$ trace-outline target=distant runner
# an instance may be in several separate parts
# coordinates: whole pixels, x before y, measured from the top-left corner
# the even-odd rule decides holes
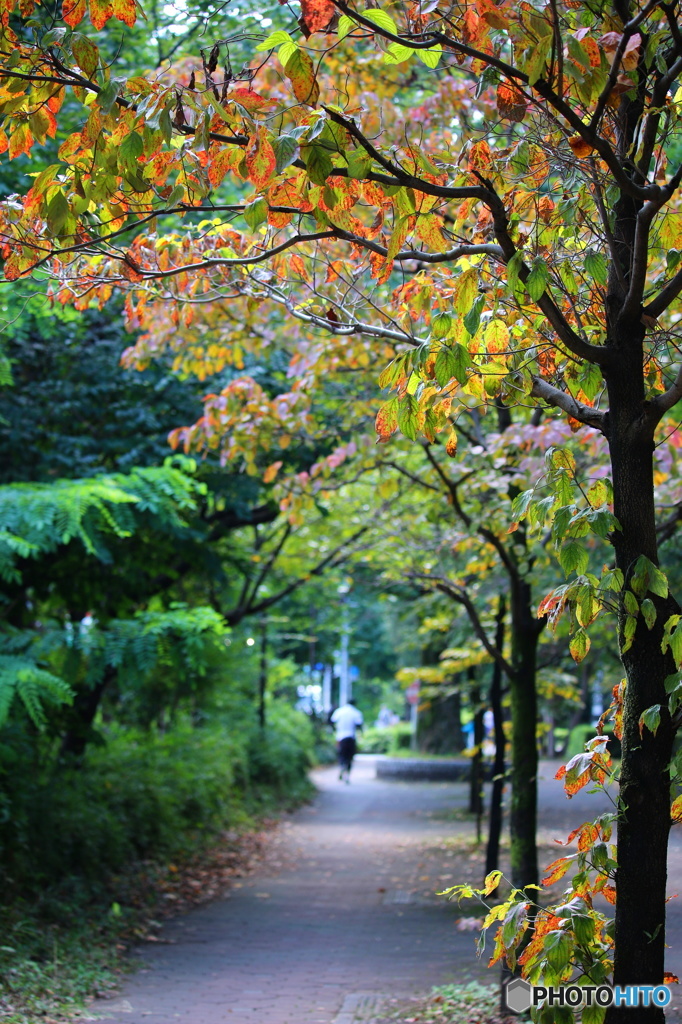
[[[340,769],[338,778],[349,783],[350,772],[354,755],[357,749],[356,738],[356,730],[363,727],[363,715],[356,707],[351,697],[347,702],[336,709],[332,714],[330,720],[335,726],[336,730],[337,750]]]

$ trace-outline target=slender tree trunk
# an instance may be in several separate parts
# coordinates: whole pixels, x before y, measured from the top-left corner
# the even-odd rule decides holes
[[[483,729],[483,716],[484,710],[481,705],[481,693],[480,686],[476,683],[475,668],[470,668],[467,673],[471,685],[470,690],[470,699],[473,710],[473,734],[474,754],[471,760],[469,806],[469,812],[479,817],[482,813],[482,751]]]
[[[486,875],[499,868],[499,851],[503,817],[502,806],[502,798],[504,789],[505,761],[505,747],[506,741],[503,725],[502,692],[502,672],[499,662],[494,662],[490,690],[490,704],[493,716],[495,751],[493,766],[493,778],[490,802],[489,823],[485,870]],[[503,595],[498,606],[496,629],[495,647],[502,652],[504,645],[504,627],[506,611],[506,602]]]
[[[667,617],[679,609],[672,599],[660,599],[649,593],[657,608],[657,620],[650,631],[640,614],[633,643],[621,656],[626,674],[618,831],[618,854],[614,984],[661,984],[664,975],[667,848],[670,820],[670,766],[673,732],[667,708],[664,680],[675,668],[670,655],[661,653],[662,630]],[[613,473],[614,511],[622,529],[613,535],[616,563],[624,575],[626,588],[632,577],[635,563],[642,554],[657,564],[653,475],[653,437],[642,416],[645,406],[639,353],[639,370],[625,361],[609,381],[610,416],[609,441]],[[606,1015],[607,1024],[658,1024],[666,1018],[659,1008],[611,1008]],[[639,721],[642,712],[656,703],[662,705],[661,723],[655,736],[645,727],[640,736]],[[619,634],[622,649],[624,645],[625,611],[621,608]]]
[[[88,743],[92,737],[92,727],[104,692],[116,678],[117,670],[109,665],[105,670],[101,681],[87,691],[78,692],[75,697],[69,715],[69,724],[61,742],[60,755],[82,759]]]
[[[536,834],[537,828],[537,782],[538,756],[536,734],[537,706],[536,683],[536,659],[538,639],[542,628],[533,612],[530,584],[523,580],[518,580],[512,589],[511,608],[512,652],[514,672],[510,682],[512,734],[511,775],[512,786],[510,824],[511,850],[511,872],[513,885],[521,889],[528,885],[536,885],[538,881],[538,868]]]

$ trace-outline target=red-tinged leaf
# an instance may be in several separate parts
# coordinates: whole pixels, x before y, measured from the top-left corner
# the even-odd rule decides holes
[[[4,153],[9,147],[9,140],[5,131],[0,128],[0,154]]]
[[[220,184],[227,173],[232,168],[233,152],[227,147],[211,154],[210,161],[207,172],[210,183],[215,188]]]
[[[258,188],[264,187],[276,171],[276,157],[272,146],[267,137],[265,128],[261,126],[252,138],[246,151],[245,158],[250,180]]]
[[[557,771],[554,777],[557,780],[561,780],[565,776],[566,772],[566,765],[562,765]]]
[[[572,856],[560,858],[554,861],[545,869],[547,873],[545,877],[540,881],[543,886],[550,886],[561,879],[565,875],[575,858]]]
[[[491,154],[489,145],[485,139],[473,144],[469,153],[469,160],[468,164],[469,170],[485,173],[490,169],[491,163]]]
[[[584,852],[592,847],[599,837],[600,831],[598,827],[593,823],[586,823],[580,830],[578,838],[578,848],[580,852]]]
[[[679,977],[674,974],[669,972],[665,972],[663,978],[663,984],[679,984]]]
[[[137,13],[135,0],[111,0],[111,4],[113,16],[127,25],[132,27],[135,23]]]
[[[113,7],[110,0],[89,0],[90,19],[94,27],[99,30],[103,28],[111,17],[113,17]]]
[[[394,397],[382,405],[376,417],[375,426],[379,443],[385,443],[397,429],[398,425],[398,415],[399,399]]]
[[[266,468],[264,475],[263,476],[263,482],[268,484],[274,481],[283,463],[282,461],[277,461]]]
[[[237,88],[229,94],[228,99],[237,103],[251,114],[255,114],[263,108],[271,105],[272,101],[261,95],[249,88]]]
[[[62,18],[69,27],[73,28],[80,23],[85,15],[87,7],[86,0],[63,0],[62,11]]]
[[[13,159],[20,155],[29,153],[33,144],[33,137],[29,128],[28,122],[21,122],[11,134],[9,142],[9,158]]]
[[[336,9],[332,0],[301,0],[301,7],[303,20],[308,30],[311,34],[315,32],[325,30],[334,16]]]
[[[498,111],[501,117],[514,122],[521,122],[524,118],[527,108],[527,103],[522,93],[514,87],[503,83],[498,86],[496,98],[497,106]]]
[[[676,823],[682,822],[682,795],[677,797],[676,797],[671,806],[671,820]]]
[[[297,47],[287,60],[283,70],[291,82],[295,96],[299,102],[315,106],[319,97],[319,85],[315,76],[313,62],[307,53]]]
[[[591,781],[592,758],[591,754],[583,753],[577,755],[570,759],[566,766],[566,772],[564,778],[564,789],[568,796],[571,797]]]

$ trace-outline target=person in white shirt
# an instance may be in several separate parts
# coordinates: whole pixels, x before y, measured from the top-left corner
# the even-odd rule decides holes
[[[337,743],[337,750],[340,770],[339,775],[340,780],[345,779],[348,784],[353,758],[357,750],[356,735],[356,730],[363,727],[363,716],[356,706],[352,698],[336,709],[330,717],[330,721],[334,724]]]

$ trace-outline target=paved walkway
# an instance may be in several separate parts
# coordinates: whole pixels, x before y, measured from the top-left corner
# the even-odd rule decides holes
[[[340,784],[333,769],[316,772],[319,798],[280,827],[275,855],[227,896],[167,923],[161,933],[161,942],[139,950],[144,967],[127,981],[119,997],[92,1006],[100,1018],[125,1024],[298,1024],[356,1024],[376,1018],[384,1001],[428,992],[433,985],[473,978],[494,984],[497,977],[475,958],[473,933],[456,928],[461,911],[434,892],[461,879],[465,852],[442,841],[471,828],[453,819],[453,808],[466,806],[467,792],[465,784],[388,782],[376,780],[371,758],[355,765],[351,785]],[[541,822],[544,839],[564,838],[569,828],[597,812],[596,798],[582,795],[567,803],[546,765],[541,786]],[[682,965],[682,958],[677,950],[670,966]],[[682,932],[675,912],[676,932]]]

